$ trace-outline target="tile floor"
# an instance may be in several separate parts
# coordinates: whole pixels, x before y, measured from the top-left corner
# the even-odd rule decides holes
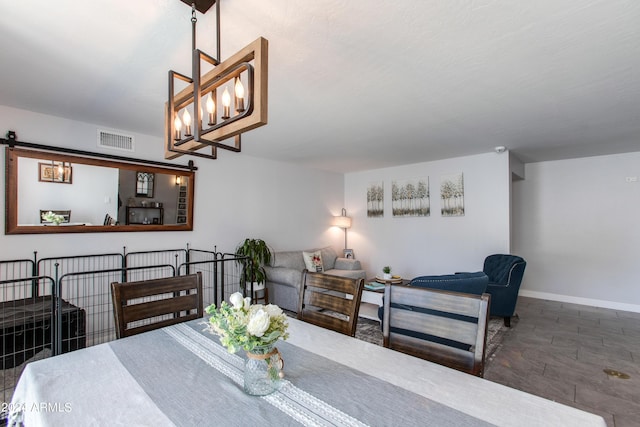
[[[516,310],[519,319],[516,325],[506,334],[501,348],[489,359],[484,378],[489,380],[574,407],[601,415],[610,427],[640,426],[640,313],[635,313],[567,303],[520,297]],[[630,379],[622,379],[610,376],[602,371],[608,368],[630,375]]]

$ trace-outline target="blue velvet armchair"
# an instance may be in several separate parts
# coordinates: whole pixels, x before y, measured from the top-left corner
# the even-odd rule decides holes
[[[498,316],[503,317],[505,326],[510,327],[510,322],[511,318],[515,313],[515,308],[520,287],[526,265],[526,261],[522,258],[518,256],[503,254],[489,255],[485,260],[483,271],[488,276],[489,280],[486,292],[491,294],[491,299],[490,312],[491,316]]]

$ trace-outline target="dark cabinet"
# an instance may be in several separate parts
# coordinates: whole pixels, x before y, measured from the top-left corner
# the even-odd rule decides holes
[[[151,224],[156,224],[163,225],[164,208],[160,207],[138,207],[126,206],[126,225]]]
[[[53,337],[52,324],[53,301],[51,295],[33,298],[9,301],[0,303],[0,330],[2,335],[1,344],[1,369],[9,369],[21,364],[45,348],[52,348]],[[61,300],[61,312],[62,352],[64,353],[86,347],[85,311],[63,300]]]

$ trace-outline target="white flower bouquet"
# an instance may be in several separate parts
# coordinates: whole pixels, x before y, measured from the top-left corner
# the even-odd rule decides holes
[[[56,214],[51,211],[42,214],[42,219],[48,222],[53,223],[56,225],[58,225],[63,222],[64,222],[64,216],[62,215]]]
[[[229,297],[230,305],[223,301],[218,309],[213,305],[207,307],[205,311],[210,314],[209,327],[212,332],[220,336],[220,343],[227,348],[230,353],[235,353],[241,348],[248,352],[253,352],[258,348],[272,345],[279,339],[287,340],[288,336],[287,330],[288,326],[287,318],[283,311],[276,305],[270,304],[266,305],[258,304],[251,305],[251,297],[243,298],[241,293],[237,292]]]

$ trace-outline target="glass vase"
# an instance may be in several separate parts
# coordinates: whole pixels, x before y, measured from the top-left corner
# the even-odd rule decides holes
[[[244,391],[250,395],[260,396],[267,395],[277,390],[281,384],[281,372],[283,363],[279,352],[274,345],[255,347],[252,352],[247,352],[244,367]]]

